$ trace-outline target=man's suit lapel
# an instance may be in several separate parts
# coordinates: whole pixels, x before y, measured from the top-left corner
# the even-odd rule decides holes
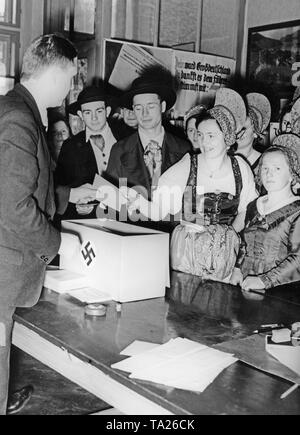
[[[152,196],[151,195],[151,182],[149,173],[145,164],[144,157],[144,149],[141,143],[138,133],[136,133],[133,137],[127,152],[122,155],[121,159],[121,163],[125,170],[125,173],[128,174],[128,185],[132,186],[135,185],[140,185],[146,188],[148,193],[148,197]]]
[[[171,166],[170,157],[170,151],[168,145],[167,137],[166,134],[165,134],[162,146],[162,160],[161,173],[163,173]]]
[[[52,167],[52,162],[50,153],[49,148],[47,142],[46,133],[38,107],[34,99],[24,86],[17,84],[14,89],[14,90],[24,101],[31,111],[34,117],[36,124],[38,127],[40,134],[39,147],[37,151],[37,155],[39,162],[40,167],[47,168],[48,172],[47,176],[48,180],[48,187],[46,196],[45,211],[50,217],[53,217],[55,213],[55,206],[54,189]]]
[[[98,167],[94,151],[93,150],[90,140],[89,139],[87,143],[86,141],[85,132],[84,130],[84,137],[82,143],[83,145],[84,143],[84,154],[86,155],[88,164],[90,169],[91,173],[93,172],[98,173]]]
[[[82,184],[88,182],[93,183],[95,174],[99,173],[95,155],[90,141],[86,142],[86,135],[85,130],[77,134],[72,140],[72,148],[69,149],[69,152],[66,158],[65,164],[68,169],[67,171],[68,175],[68,184],[74,184],[74,178]]]
[[[49,148],[47,142],[45,127],[43,124],[41,116],[37,105],[34,99],[27,89],[23,85],[17,84],[14,89],[14,90],[24,101],[31,111],[33,115],[40,132],[41,141],[40,141],[49,166],[51,168],[51,158]]]
[[[179,161],[183,156],[183,152],[179,152],[178,146],[171,135],[167,132],[165,132],[164,141],[163,140],[162,151],[162,173],[163,173],[173,165]]]

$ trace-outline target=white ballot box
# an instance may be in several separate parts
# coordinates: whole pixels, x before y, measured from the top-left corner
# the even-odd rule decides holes
[[[62,231],[79,235],[82,243],[81,250],[71,258],[61,256],[59,268],[86,275],[90,286],[110,294],[113,300],[121,302],[128,302],[165,296],[165,288],[170,286],[169,265],[169,234],[112,220],[89,219],[85,220],[62,221]]]

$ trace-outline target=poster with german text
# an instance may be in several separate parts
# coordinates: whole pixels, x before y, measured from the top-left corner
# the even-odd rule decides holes
[[[174,62],[176,77],[179,84],[179,91],[177,95],[177,100],[174,109],[174,118],[181,117],[192,107],[198,104],[202,104],[210,107],[213,103],[216,90],[221,87],[225,87],[229,85],[229,80],[235,72],[235,60],[227,58],[210,55],[179,51],[174,52]]]

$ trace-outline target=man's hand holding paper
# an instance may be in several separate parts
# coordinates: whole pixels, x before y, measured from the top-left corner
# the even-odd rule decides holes
[[[96,200],[97,189],[94,188],[91,184],[87,183],[77,188],[72,188],[70,194],[69,202],[76,204],[86,204],[89,202]]]
[[[96,175],[93,186],[94,189],[97,189],[96,199],[101,203],[119,212],[120,212],[123,204],[127,203],[126,195],[127,187],[123,186],[119,189],[111,183],[100,176]]]
[[[129,188],[128,188],[125,194],[125,191],[124,194],[125,199],[126,197],[127,203],[127,208],[129,215],[131,215],[135,213],[136,211],[140,209],[140,204],[141,198],[137,191],[135,189]]]

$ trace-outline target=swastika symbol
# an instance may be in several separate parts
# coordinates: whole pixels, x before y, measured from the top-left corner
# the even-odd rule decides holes
[[[83,257],[88,267],[89,266],[90,266],[95,258],[96,258],[96,255],[92,247],[90,242],[87,242],[84,247],[81,251]]]

